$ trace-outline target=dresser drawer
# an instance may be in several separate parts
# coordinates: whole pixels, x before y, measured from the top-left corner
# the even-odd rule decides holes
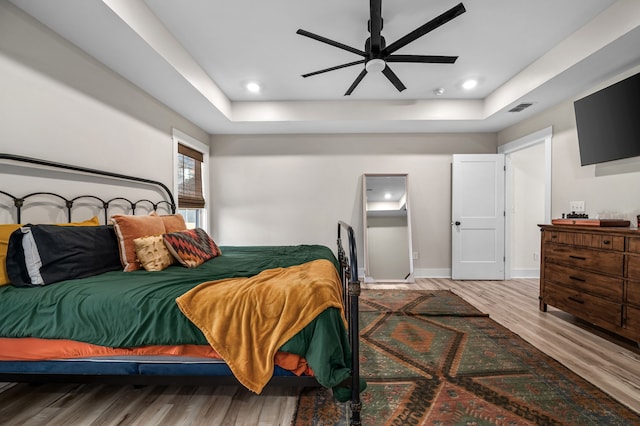
[[[571,287],[578,291],[584,291],[595,295],[604,297],[622,303],[623,299],[623,279],[606,276],[583,270],[547,262],[545,264],[544,275],[545,279],[563,285]]]
[[[572,245],[582,247],[602,249],[606,249],[616,251],[624,251],[624,236],[604,235],[579,232],[545,231],[545,241],[555,243]]]
[[[599,251],[554,244],[547,244],[545,251],[545,261],[577,267],[607,274],[622,276],[623,274],[624,254],[616,252]]]
[[[580,292],[545,281],[543,298],[543,302],[572,314],[591,323],[605,327],[613,326],[618,327],[622,327],[622,304],[608,301],[597,297],[585,294],[581,294]]]
[[[627,306],[626,317],[625,329],[629,334],[631,338],[635,340],[640,342],[640,309],[635,308],[633,307]]]
[[[636,253],[640,253],[640,237],[629,237],[628,240],[628,246],[627,251],[629,252]]]
[[[640,307],[640,282],[634,281],[628,281],[627,288],[627,303],[631,303]]]
[[[635,279],[640,280],[640,255],[636,256],[637,255],[627,255],[627,277],[631,279]]]

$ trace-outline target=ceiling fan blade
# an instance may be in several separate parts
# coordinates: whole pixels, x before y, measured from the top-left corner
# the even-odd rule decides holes
[[[371,52],[374,56],[380,53],[382,49],[382,39],[381,35],[382,27],[382,0],[370,0],[370,18],[369,22],[370,40],[370,46]]]
[[[404,85],[393,71],[387,66],[383,69],[382,73],[387,77],[387,78],[396,88],[399,92],[401,92],[407,88]]]
[[[350,95],[357,86],[360,83],[367,73],[367,69],[363,69],[362,71],[356,78],[345,94],[344,96],[346,96]]]
[[[465,12],[466,10],[463,4],[459,2],[459,4],[411,32],[403,37],[402,37],[388,46],[383,51],[383,55],[389,55],[401,48],[448,22]]]
[[[307,31],[306,30],[298,29],[296,33],[333,46],[350,52],[364,57],[369,55],[363,51],[341,43]]]
[[[344,64],[328,68],[313,72],[301,75],[305,78],[312,76],[331,71],[355,65],[364,63],[366,59],[361,59],[363,60],[360,60]]]
[[[393,62],[416,63],[438,63],[451,64],[455,63],[459,56],[445,56],[423,55],[389,55],[383,59],[387,62]]]

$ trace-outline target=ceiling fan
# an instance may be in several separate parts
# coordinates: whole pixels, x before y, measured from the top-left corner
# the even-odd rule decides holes
[[[347,96],[351,94],[368,72],[381,71],[386,77],[400,92],[406,89],[404,85],[387,64],[396,62],[409,63],[435,63],[454,64],[458,56],[409,55],[395,54],[393,53],[410,43],[457,17],[466,11],[464,5],[460,3],[442,14],[414,30],[387,46],[384,38],[381,34],[383,23],[381,8],[382,0],[370,0],[370,18],[368,22],[368,29],[371,35],[365,42],[364,51],[298,28],[296,33],[330,45],[353,53],[363,57],[363,59],[331,67],[302,75],[304,78],[360,64],[366,65],[344,95]]]

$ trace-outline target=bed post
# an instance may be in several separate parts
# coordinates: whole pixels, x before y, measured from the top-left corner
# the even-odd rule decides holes
[[[360,376],[359,353],[359,298],[361,289],[358,276],[356,244],[354,234],[352,227],[344,222],[338,221],[338,255],[341,268],[345,309],[347,314],[349,338],[352,352],[352,366],[351,389],[352,391],[350,403],[351,416],[350,423],[353,426],[361,426],[361,421],[360,416],[362,405],[360,399]],[[348,256],[345,252],[342,245],[341,232],[342,227],[347,233],[349,249]]]

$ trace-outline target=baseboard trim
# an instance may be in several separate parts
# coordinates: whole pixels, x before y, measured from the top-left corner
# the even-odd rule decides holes
[[[451,278],[451,268],[416,268],[414,271],[414,278]],[[540,278],[540,272],[538,268],[523,269],[513,269],[510,274],[511,278]],[[361,281],[364,280],[364,269],[359,271]]]
[[[540,272],[539,268],[529,268],[527,269],[512,269],[511,274],[510,273],[511,278],[539,278],[540,276]]]
[[[415,268],[414,273],[415,278],[451,278],[451,268]]]

